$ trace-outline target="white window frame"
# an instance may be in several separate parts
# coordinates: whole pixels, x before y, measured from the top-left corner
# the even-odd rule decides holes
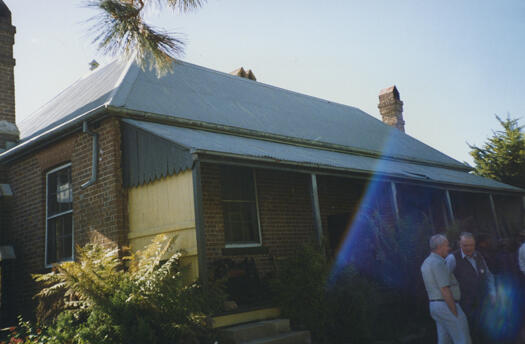
[[[75,256],[75,249],[74,226],[73,215],[71,220],[72,226],[71,225],[72,237],[72,254],[71,258],[60,260],[56,262],[52,263],[48,263],[48,226],[49,220],[69,213],[73,214],[73,212],[73,205],[71,209],[48,217],[48,211],[49,189],[48,185],[49,175],[58,171],[71,167],[71,163],[67,163],[51,170],[46,173],[46,196],[45,219],[45,260],[44,264],[46,268],[50,268],[60,263],[69,261],[73,261]]]
[[[257,183],[255,169],[251,167],[252,175],[254,191],[256,211],[256,215],[257,219],[256,219],[259,241],[250,243],[225,243],[225,248],[239,248],[258,247],[262,247],[262,234],[260,220],[260,214],[258,196]],[[221,201],[222,204],[222,198]]]

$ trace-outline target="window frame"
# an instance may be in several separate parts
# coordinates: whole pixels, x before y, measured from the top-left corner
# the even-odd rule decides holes
[[[74,231],[73,208],[73,199],[71,202],[71,209],[64,211],[58,213],[50,216],[48,215],[49,207],[49,176],[54,173],[64,169],[71,168],[72,163],[66,163],[50,170],[46,172],[45,181],[45,195],[46,199],[45,214],[45,259],[44,264],[45,268],[50,268],[60,263],[70,261],[74,261],[75,253],[75,238]],[[67,214],[71,214],[71,227],[72,249],[72,256],[66,259],[58,260],[52,263],[48,263],[48,225],[50,220],[51,220]],[[73,191],[71,185],[71,193]],[[72,185],[72,180],[70,180],[70,181]]]
[[[256,172],[254,168],[234,165],[229,165],[229,167],[242,168],[248,168],[251,170],[253,186],[254,190],[254,198],[256,218],[256,222],[258,237],[258,242],[233,243],[226,242],[226,228],[224,228],[224,232],[225,248],[241,248],[262,247],[262,235],[260,217],[260,213],[258,195],[257,185]],[[223,203],[225,202],[221,197],[221,204],[223,217],[225,216]]]

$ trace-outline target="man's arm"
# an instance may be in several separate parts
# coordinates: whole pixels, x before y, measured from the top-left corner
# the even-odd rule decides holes
[[[445,262],[450,273],[453,273],[456,267],[456,260],[454,255],[452,254],[450,254],[446,257]]]
[[[449,286],[445,286],[440,288],[441,293],[445,302],[451,311],[456,317],[457,315],[457,311],[455,301],[452,295],[452,293]]]

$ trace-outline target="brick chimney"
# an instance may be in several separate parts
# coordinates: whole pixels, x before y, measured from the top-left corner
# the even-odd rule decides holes
[[[382,121],[386,124],[390,125],[398,129],[403,132],[405,132],[405,123],[403,119],[403,103],[400,99],[400,95],[395,85],[384,89],[380,91],[379,96],[379,103],[378,107],[380,111],[382,117]]]
[[[0,152],[10,148],[15,145],[19,138],[19,132],[15,120],[15,98],[14,71],[15,61],[13,57],[14,36],[17,29],[11,23],[11,12],[2,0],[0,0]]]
[[[256,81],[256,78],[251,69],[250,69],[247,71],[242,67],[239,68],[231,72],[230,73],[230,74],[241,77],[246,78],[251,80]]]

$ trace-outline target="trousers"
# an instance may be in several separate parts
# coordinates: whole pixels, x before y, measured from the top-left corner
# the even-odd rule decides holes
[[[447,305],[444,301],[440,301],[436,302],[430,302],[430,312],[431,316],[436,322],[438,338],[438,344],[471,344],[471,340],[469,332],[469,328],[467,318],[460,305],[456,302],[457,317],[452,313]]]

